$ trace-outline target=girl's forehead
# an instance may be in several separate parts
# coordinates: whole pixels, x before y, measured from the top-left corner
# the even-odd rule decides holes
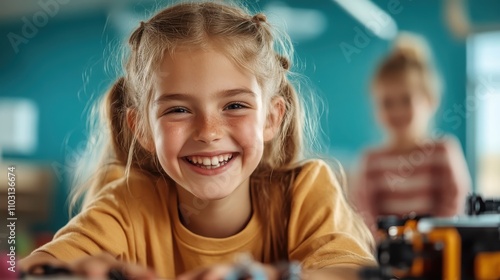
[[[375,91],[401,90],[403,90],[411,92],[415,90],[423,88],[424,82],[421,74],[416,71],[401,71],[403,72],[393,73],[387,74],[379,77],[375,83]]]
[[[170,49],[165,51],[161,63],[167,63],[170,61],[174,60],[179,56],[193,55],[204,53],[210,53],[222,56],[232,62],[236,67],[252,73],[258,76],[262,71],[256,51],[253,47],[246,45],[241,42],[236,42],[237,38],[223,38],[211,37],[203,41],[187,42],[178,43]]]
[[[203,92],[209,93],[240,88],[246,88],[262,96],[262,90],[256,76],[245,68],[241,67],[220,50],[213,48],[183,48],[164,56],[162,61],[154,76],[154,86],[157,91],[184,92],[188,93]]]
[[[236,63],[235,63],[233,58],[228,51],[228,50],[213,43],[209,44],[197,45],[183,45],[177,46],[170,50],[166,50],[163,55],[159,64],[159,68],[168,68],[182,66],[191,61],[195,64],[200,63],[200,59],[207,60],[217,61],[224,60],[231,62],[232,66],[236,68],[242,68]]]

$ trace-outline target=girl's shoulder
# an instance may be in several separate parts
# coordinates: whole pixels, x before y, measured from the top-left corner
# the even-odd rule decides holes
[[[309,159],[300,163],[298,167],[294,170],[298,171],[297,177],[297,180],[317,175],[320,173],[325,172],[331,172],[331,166],[323,159]]]
[[[148,207],[143,207],[144,205],[161,207],[161,205],[165,204],[169,195],[169,187],[167,181],[163,178],[135,170],[131,170],[128,176],[126,176],[123,169],[123,174],[115,173],[115,177],[110,176],[110,180],[107,182],[102,182],[105,184],[100,191],[96,193],[93,201],[110,201],[117,205],[122,207],[125,205],[135,208],[150,208]]]
[[[297,171],[294,182],[294,192],[297,193],[314,189],[318,191],[323,190],[331,190],[333,185],[334,188],[338,188],[340,185],[335,174],[333,164],[325,160],[321,159],[311,159],[301,163]]]
[[[370,146],[366,147],[361,151],[359,161],[365,163],[371,160],[387,156],[392,154],[392,152],[387,146],[381,145],[377,145],[379,146]]]
[[[451,134],[444,134],[431,138],[431,141],[435,144],[435,148],[443,150],[456,149],[457,147],[461,147],[461,145],[459,139],[455,136]]]
[[[440,138],[435,138],[435,144],[434,148],[435,154],[440,160],[442,163],[450,165],[455,165],[465,161],[464,155],[464,151],[459,139],[453,135],[446,134],[439,137]]]

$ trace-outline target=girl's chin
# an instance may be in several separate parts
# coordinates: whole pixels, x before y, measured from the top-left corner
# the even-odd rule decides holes
[[[410,136],[413,133],[407,127],[403,126],[399,127],[392,127],[387,130],[390,132],[395,136],[404,137]]]
[[[214,187],[210,188],[208,185],[207,188],[200,190],[195,190],[191,192],[197,199],[204,201],[215,201],[223,199],[229,196],[233,193],[234,189],[228,190],[230,189],[224,189],[216,187]]]

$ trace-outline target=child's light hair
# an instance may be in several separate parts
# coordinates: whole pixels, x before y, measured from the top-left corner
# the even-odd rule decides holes
[[[106,124],[109,135],[99,130],[99,134],[105,142],[92,144],[91,151],[101,146],[111,152],[100,154],[102,158],[93,171],[92,179],[77,177],[76,190],[71,203],[72,206],[86,193],[82,207],[86,206],[107,181],[127,176],[131,169],[171,180],[161,167],[156,156],[141,146],[137,139],[152,139],[149,129],[148,110],[153,97],[152,78],[155,74],[162,74],[157,70],[165,55],[173,55],[179,48],[197,48],[216,47],[237,65],[253,73],[263,90],[265,104],[274,97],[282,97],[285,102],[285,113],[281,127],[276,137],[265,144],[263,156],[257,168],[251,176],[251,184],[259,187],[253,199],[259,202],[259,209],[255,209],[257,214],[263,217],[265,234],[272,236],[272,244],[265,244],[273,248],[273,261],[287,258],[286,238],[287,219],[289,215],[291,200],[290,186],[304,159],[308,146],[304,145],[303,133],[305,129],[309,132],[308,139],[315,139],[312,125],[318,122],[307,122],[302,105],[302,99],[297,93],[289,79],[292,53],[292,46],[289,38],[273,29],[263,14],[251,15],[241,8],[217,2],[195,2],[177,4],[161,11],[138,27],[129,38],[130,54],[125,64],[125,75],[119,78],[104,98],[101,109],[101,118],[107,120]],[[137,110],[134,132],[130,129],[127,119],[127,110]]]
[[[424,38],[415,34],[407,32],[402,32],[395,40],[391,53],[384,58],[380,64],[374,76],[373,83],[375,87],[380,84],[395,78],[398,79],[402,75],[406,75],[410,73],[416,73],[422,82],[422,87],[423,91],[434,105],[439,105],[442,88],[441,80],[432,62],[432,56],[430,48]]]

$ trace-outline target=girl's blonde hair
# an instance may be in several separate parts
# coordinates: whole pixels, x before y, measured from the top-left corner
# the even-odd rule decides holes
[[[426,40],[422,37],[413,33],[403,32],[395,40],[392,51],[382,60],[377,69],[374,76],[372,85],[375,87],[381,83],[412,73],[417,74],[422,82],[421,85],[429,100],[435,104],[439,104],[442,87],[441,81],[432,61],[432,54]]]
[[[294,87],[289,80],[292,44],[285,34],[280,34],[273,29],[263,14],[251,15],[241,8],[217,2],[195,2],[178,4],[162,10],[146,22],[142,22],[129,38],[130,54],[126,62],[124,76],[118,79],[104,98],[101,109],[101,119],[107,120],[105,131],[99,131],[99,135],[107,142],[101,145],[107,153],[100,153],[101,159],[91,179],[77,178],[77,185],[86,186],[77,188],[72,200],[72,206],[86,193],[82,207],[86,206],[106,182],[116,177],[127,177],[131,169],[144,172],[171,180],[159,164],[156,155],[149,152],[138,143],[137,139],[152,139],[149,129],[148,110],[153,94],[151,77],[153,77],[165,55],[173,55],[178,48],[203,48],[215,45],[223,50],[234,63],[254,74],[263,90],[266,101],[279,96],[285,101],[285,113],[281,127],[276,137],[265,144],[263,158],[251,177],[251,183],[254,190],[252,194],[261,207],[255,211],[261,216],[271,244],[265,244],[272,248],[274,261],[287,258],[286,235],[287,219],[289,215],[291,197],[290,188],[305,156],[303,132],[309,125],[305,121],[302,103]],[[127,122],[127,114],[128,110],[136,110],[134,133]],[[91,148],[99,147],[98,141],[94,141]],[[118,170],[117,175],[113,175],[113,170]]]

